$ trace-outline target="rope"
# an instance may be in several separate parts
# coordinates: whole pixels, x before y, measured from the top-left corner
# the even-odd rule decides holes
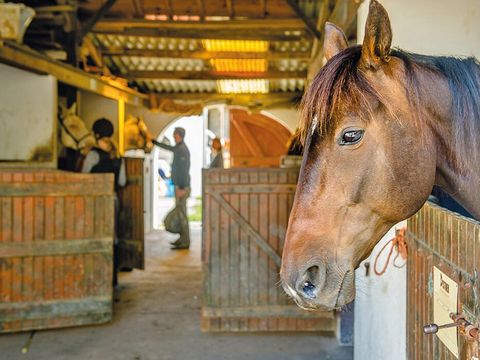
[[[387,242],[382,248],[375,258],[374,265],[374,271],[376,275],[380,276],[385,273],[391,258],[394,249],[396,247],[397,253],[393,261],[394,267],[398,268],[402,268],[406,265],[406,261],[401,265],[397,265],[396,262],[397,259],[400,255],[405,261],[408,256],[408,250],[407,245],[405,241],[405,234],[406,230],[405,228],[395,229],[395,237]],[[391,245],[386,261],[381,271],[377,271],[377,263],[380,257],[387,247],[389,245]]]

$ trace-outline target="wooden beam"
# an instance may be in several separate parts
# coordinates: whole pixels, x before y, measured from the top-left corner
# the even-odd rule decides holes
[[[232,20],[234,17],[234,9],[233,0],[226,0],[226,2],[228,15]]]
[[[143,18],[145,14],[144,11],[143,4],[141,0],[131,0],[133,8],[134,8],[136,15],[137,16]]]
[[[131,71],[125,75],[121,75],[131,80],[150,79],[167,79],[190,80],[220,80],[243,79],[271,79],[306,78],[306,71],[279,71],[257,72],[226,72],[204,71]]]
[[[260,0],[260,4],[261,10],[262,18],[265,18],[266,16],[267,11],[266,2],[268,0]]]
[[[175,101],[199,102],[203,104],[226,103],[231,105],[244,106],[255,110],[279,107],[290,107],[297,106],[303,93],[297,92],[293,93],[279,93],[257,94],[230,94],[208,93],[163,93],[151,94],[160,100],[163,99],[167,99]]]
[[[204,0],[197,0],[197,4],[199,12],[200,20],[203,22],[205,18],[205,9]]]
[[[109,10],[116,2],[118,0],[107,0],[100,8],[83,26],[78,33],[77,42],[80,43],[87,34],[92,30],[95,25]]]
[[[263,151],[254,139],[248,128],[243,125],[240,121],[236,121],[233,117],[230,122],[231,126],[236,129],[236,130],[240,136],[241,140],[246,146],[250,152],[251,155],[255,157],[263,157],[264,155]]]
[[[261,19],[239,20],[217,21],[184,21],[151,21],[131,19],[124,19],[120,20],[107,20],[99,21],[93,29],[93,32],[98,33],[135,36],[145,36],[179,38],[185,38],[206,39],[210,38],[217,39],[236,39],[275,40],[279,41],[286,40],[298,40],[309,36],[305,31],[305,24],[300,19]]]
[[[155,96],[159,98],[166,98],[177,101],[195,101],[195,100],[208,102],[212,102],[219,101],[217,102],[226,101],[235,98],[240,99],[244,102],[256,102],[261,103],[261,102],[284,101],[296,101],[302,96],[302,92],[287,92],[283,93],[250,94],[231,94],[209,93],[156,93]]]
[[[111,99],[124,99],[127,103],[138,106],[143,105],[148,96],[140,93],[113,80],[101,78],[83,71],[67,64],[55,61],[40,53],[33,51],[12,43],[5,43],[0,49],[0,62],[9,65],[39,74],[48,74],[54,76],[58,81],[75,87],[79,89],[89,91]]]
[[[205,51],[201,50],[191,51],[169,50],[127,49],[120,48],[118,49],[106,49],[101,51],[103,56],[125,56],[146,57],[192,59],[201,59],[205,60],[214,59],[265,59],[269,60],[292,59],[309,60],[311,55],[307,52],[240,52],[218,51]]]
[[[317,28],[315,24],[312,19],[306,16],[303,11],[295,1],[296,0],[286,0],[289,5],[292,9],[297,15],[304,23],[309,31],[315,38],[320,39],[321,37],[321,33]]]
[[[345,31],[347,38],[351,35],[348,31],[355,31],[354,26],[357,14],[357,10],[361,2],[358,0],[337,0],[335,7],[328,17],[328,21],[333,23],[341,28]],[[310,80],[315,76],[323,65],[323,39],[315,48],[315,52],[313,55],[308,71],[307,79]],[[324,26],[324,23],[318,25]]]
[[[174,12],[173,14],[173,9],[172,0],[167,0],[167,11],[169,19],[172,20],[173,18]]]

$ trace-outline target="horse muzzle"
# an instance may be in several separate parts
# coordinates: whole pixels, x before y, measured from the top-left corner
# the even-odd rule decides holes
[[[340,271],[338,268],[334,270],[330,268],[320,261],[316,261],[308,264],[297,273],[293,272],[288,272],[288,269],[282,268],[282,281],[285,292],[292,297],[298,306],[307,310],[321,310],[326,311],[342,307],[353,300],[355,292],[354,279],[354,270]]]

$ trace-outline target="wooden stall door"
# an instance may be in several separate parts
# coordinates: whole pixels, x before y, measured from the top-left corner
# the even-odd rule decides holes
[[[204,193],[202,259],[204,275],[204,296],[202,314],[202,330],[210,331],[335,331],[335,321],[333,312],[310,312],[301,310],[288,298],[279,284],[279,271],[288,218],[293,201],[298,173],[298,169],[210,169],[203,172]]]
[[[409,252],[407,274],[407,343],[409,360],[453,360],[457,358],[440,340],[437,335],[424,335],[423,326],[434,322],[434,312],[435,292],[433,283],[434,267],[438,268],[441,272],[458,284],[458,298],[457,313],[465,315],[466,319],[473,324],[478,325],[480,321],[480,282],[478,278],[480,269],[480,223],[466,218],[428,202],[418,213],[408,220],[407,233]],[[465,340],[461,330],[456,330],[458,344],[458,359],[465,360],[479,359],[478,342]]]
[[[287,145],[292,135],[288,129],[277,121],[261,114],[249,113],[247,110],[235,109],[230,109],[230,145],[231,167],[235,168],[256,167],[279,167],[281,156],[287,154]]]
[[[79,174],[45,169],[29,170],[13,170],[0,170],[0,333],[64,327],[103,323],[112,320],[112,260],[114,229],[114,205],[113,176],[109,174]]]
[[[119,259],[118,268],[131,268],[144,269],[145,263],[144,259],[145,255],[144,251],[145,247],[144,242],[144,170],[143,168],[144,158],[125,158],[126,171],[127,175],[127,186],[120,190],[120,220],[118,226],[118,241]]]

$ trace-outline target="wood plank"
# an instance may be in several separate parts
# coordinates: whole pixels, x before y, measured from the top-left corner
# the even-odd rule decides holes
[[[230,124],[238,133],[240,136],[239,142],[240,141],[245,144],[249,151],[251,156],[256,157],[264,157],[264,153],[260,147],[257,143],[255,137],[251,134],[249,130],[241,120],[231,116]]]
[[[133,70],[121,75],[131,81],[161,79],[192,80],[224,80],[247,79],[301,79],[306,78],[307,74],[306,71],[274,71],[274,70],[263,72],[220,72],[212,70],[210,71],[166,71],[150,70]]]
[[[90,74],[61,62],[54,61],[45,55],[11,43],[5,44],[0,49],[0,62],[26,70],[41,74],[49,74],[56,77],[58,81],[71,86],[98,94],[116,100],[120,98],[124,99],[127,103],[138,106],[143,104],[147,99],[147,95],[138,92],[116,81],[109,79],[103,79],[98,76]]]
[[[209,317],[257,317],[266,318],[271,317],[302,318],[325,319],[333,319],[334,315],[333,312],[313,312],[304,310],[294,305],[262,305],[264,306],[256,305],[258,306],[224,307],[219,308],[215,307],[210,308],[206,307],[202,309],[202,316]]]
[[[262,251],[266,253],[275,263],[279,268],[281,265],[281,259],[279,255],[265,242],[264,237],[257,232],[244,218],[223,199],[221,195],[211,192],[213,193],[208,192],[222,207],[225,211],[227,213],[233,218],[246,230]]]
[[[56,196],[61,197],[67,194],[71,196],[80,195],[98,195],[111,194],[113,197],[113,182],[111,183],[103,182],[94,186],[86,186],[85,183],[79,182],[71,182],[51,184],[39,183],[30,183],[18,182],[13,184],[0,183],[0,196],[11,196],[18,197],[23,196],[27,197],[36,196]]]
[[[125,56],[129,57],[133,56],[138,57],[171,58],[176,59],[200,59],[204,60],[217,59],[255,59],[278,60],[287,59],[308,60],[311,55],[307,52],[280,52],[276,51],[260,52],[244,52],[216,51],[194,50],[193,51],[146,49],[137,49],[113,48],[105,48],[101,51],[103,56]]]
[[[90,298],[69,300],[41,302],[43,303],[34,302],[0,303],[0,317],[2,321],[9,322],[27,319],[34,320],[49,318],[53,314],[59,317],[66,316],[85,316],[85,314],[102,313],[111,315],[112,311],[110,297],[94,297]]]
[[[308,30],[315,38],[320,39],[321,39],[322,35],[322,33],[318,30],[316,25],[311,18],[307,17],[303,11],[298,4],[298,3],[293,0],[286,0],[289,5],[294,11],[299,18],[303,21],[306,26]]]
[[[305,30],[305,26],[301,19],[293,18],[273,19],[256,19],[222,20],[210,20],[201,22],[197,21],[157,21],[138,19],[104,19],[98,22],[92,32],[102,33],[106,32],[123,34],[127,29],[161,29],[178,31],[189,30],[201,32],[206,39],[209,30],[213,30],[231,32],[237,32],[247,30],[266,30],[282,32],[289,30],[292,31],[300,31]]]
[[[111,237],[102,237],[104,238],[78,239],[73,240],[59,239],[51,241],[25,242],[4,242],[0,243],[0,258],[13,258],[35,256],[54,256],[78,254],[101,253],[110,252],[110,247],[113,241]]]

